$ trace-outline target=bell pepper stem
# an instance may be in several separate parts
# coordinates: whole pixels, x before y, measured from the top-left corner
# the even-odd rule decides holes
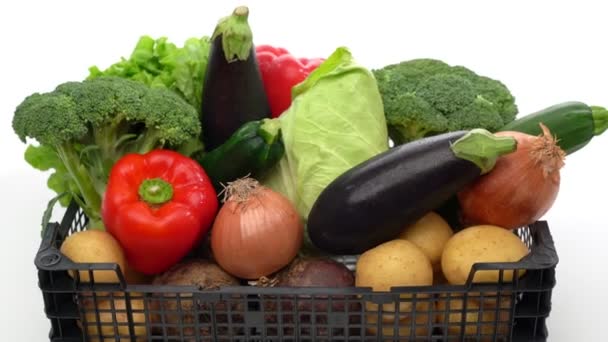
[[[173,195],[173,188],[171,184],[164,180],[159,178],[153,178],[149,179],[145,179],[140,185],[138,192],[141,199],[151,205],[159,205],[163,204],[172,199]]]
[[[265,140],[266,144],[271,145],[275,143],[280,137],[280,131],[281,125],[279,120],[273,119],[263,119],[258,134]]]
[[[244,61],[249,58],[253,45],[252,31],[248,23],[249,8],[245,6],[239,6],[233,11],[232,15],[222,18],[217,25],[212,36],[212,41],[221,36],[222,46],[226,60],[229,62],[239,61]]]
[[[498,158],[503,155],[513,152],[517,149],[517,141],[512,137],[500,137],[495,135],[484,129],[473,129],[465,135],[452,144],[451,148],[456,157],[467,160],[477,165],[481,170],[483,175],[490,172],[494,167]]]

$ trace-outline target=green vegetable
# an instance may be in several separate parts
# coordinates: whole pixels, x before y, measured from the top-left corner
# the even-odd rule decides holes
[[[608,129],[608,112],[605,108],[594,106],[589,106],[581,102],[570,101],[554,105],[522,117],[501,128],[500,131],[516,131],[533,135],[540,135],[542,131],[539,123],[542,122],[557,139],[557,144],[568,154],[572,154],[585,146],[591,141],[594,136],[598,136]]]
[[[40,146],[28,145],[24,155],[25,161],[40,171],[45,171],[54,170],[50,175],[47,181],[48,188],[60,195],[65,194],[58,199],[59,203],[66,208],[72,199],[70,193],[77,190],[76,184],[67,171],[65,166],[53,148],[49,146],[43,145]]]
[[[100,218],[100,205],[110,170],[115,162],[127,153],[145,153],[161,147],[179,150],[197,140],[202,131],[196,110],[176,94],[166,89],[149,87],[141,83],[116,77],[102,77],[80,82],[66,82],[47,93],[36,93],[27,97],[17,107],[13,117],[12,125],[15,132],[24,143],[28,137],[34,139],[41,145],[26,149],[25,159],[34,167],[42,170],[55,169],[48,181],[48,186],[61,195],[66,192],[79,203],[95,228],[103,228]],[[63,198],[61,203],[65,205],[67,201]]]
[[[208,60],[210,45],[210,39],[206,36],[199,38],[194,37],[187,39],[182,47],[178,47],[165,37],[154,39],[149,36],[141,36],[129,58],[124,58],[102,71],[96,65],[89,68],[88,80],[102,76],[116,76],[138,81],[153,87],[166,87],[177,93],[200,112],[203,87],[203,79]]]
[[[295,204],[300,215],[306,219],[313,204],[323,189],[338,176],[358,164],[388,149],[388,137],[381,96],[372,73],[355,62],[349,50],[341,46],[301,83],[293,89],[293,103],[279,118],[273,119],[279,121],[285,148],[285,155],[262,182],[274,190],[283,194]]]
[[[213,182],[218,192],[223,185],[248,175],[257,179],[262,178],[280,159],[284,153],[284,148],[279,129],[279,122],[267,119],[246,123],[240,128],[223,144],[203,156],[199,162]]]
[[[477,74],[462,66],[451,66],[441,61],[432,59],[416,59],[386,66],[373,72],[377,80],[384,105],[389,134],[392,139],[397,145],[446,132],[479,128],[495,131],[514,120],[518,110],[514,98],[506,87],[499,81]]]

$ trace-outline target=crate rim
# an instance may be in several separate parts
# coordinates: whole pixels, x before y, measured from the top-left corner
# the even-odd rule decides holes
[[[539,220],[527,226],[534,236],[533,243],[530,247],[530,252],[522,260],[511,262],[486,262],[473,264],[465,284],[458,285],[448,284],[438,284],[422,286],[396,286],[387,291],[374,291],[369,287],[344,287],[340,288],[322,287],[282,287],[232,286],[225,286],[215,289],[201,289],[194,286],[138,284],[127,284],[123,271],[117,263],[84,263],[74,262],[62,253],[59,249],[52,245],[52,241],[56,239],[62,226],[69,226],[68,218],[74,215],[80,209],[76,202],[72,202],[68,207],[61,222],[50,222],[45,229],[34,263],[39,271],[73,271],[104,270],[117,272],[119,283],[109,284],[109,288],[122,291],[170,292],[195,292],[201,294],[211,294],[219,292],[228,293],[242,293],[253,294],[257,293],[272,294],[280,294],[287,291],[291,294],[334,294],[363,295],[372,293],[377,294],[392,294],[420,292],[426,293],[433,292],[460,292],[465,293],[475,290],[481,291],[485,288],[496,288],[497,283],[477,283],[473,282],[476,272],[486,270],[503,270],[507,271],[530,270],[541,270],[557,267],[559,259],[547,220]],[[507,290],[512,287],[514,282],[504,282],[499,284],[502,289]],[[339,258],[354,257],[351,255],[332,255]],[[105,284],[95,283],[96,289]]]

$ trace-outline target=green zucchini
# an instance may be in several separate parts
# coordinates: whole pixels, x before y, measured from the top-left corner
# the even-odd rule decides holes
[[[533,135],[538,135],[542,133],[539,123],[543,123],[557,139],[559,145],[567,154],[571,154],[587,145],[591,141],[593,137],[602,134],[608,127],[608,112],[605,108],[594,106],[590,106],[581,102],[570,101],[558,104],[552,106],[530,114],[513,121],[502,128],[500,131],[516,131]]]
[[[229,138],[226,142],[199,158],[198,161],[212,181],[216,190],[221,191],[222,185],[248,175],[255,178],[261,177],[264,173],[275,165],[282,157],[284,153],[284,147],[280,132],[278,120],[263,119],[245,123],[235,132]]]

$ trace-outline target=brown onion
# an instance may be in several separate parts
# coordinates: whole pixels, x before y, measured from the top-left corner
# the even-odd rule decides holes
[[[468,225],[479,224],[486,224],[499,226],[508,229],[515,229],[532,223],[541,218],[553,205],[558,195],[560,184],[560,170],[564,165],[565,152],[560,148],[546,126],[541,123],[543,134],[535,136],[513,131],[497,132],[496,136],[511,136],[517,140],[517,151],[500,157],[492,171],[482,176],[478,180],[458,194],[462,215],[463,222]]]
[[[304,231],[303,224],[294,205],[281,194],[261,185],[254,179],[246,177],[230,183],[225,190],[224,204],[219,211],[211,231],[211,248],[215,260],[226,272],[243,279],[255,279],[272,274],[289,264],[296,256],[302,244]]]

